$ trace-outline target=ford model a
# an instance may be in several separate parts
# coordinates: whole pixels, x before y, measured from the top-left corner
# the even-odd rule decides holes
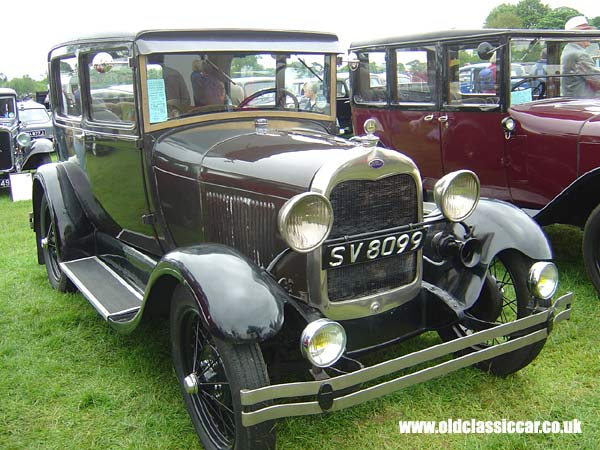
[[[147,316],[162,315],[170,322],[173,362],[187,409],[204,448],[269,448],[274,446],[273,419],[338,410],[471,364],[501,375],[524,368],[540,351],[553,324],[569,316],[570,294],[553,301],[558,277],[549,246],[538,225],[520,210],[503,202],[479,200],[479,179],[470,171],[455,171],[435,184],[435,203],[423,203],[420,173],[410,158],[379,146],[372,132],[349,141],[335,136],[335,67],[340,49],[335,35],[320,33],[226,30],[147,31],[131,36],[109,36],[66,43],[49,52],[51,92],[60,162],[43,166],[34,179],[33,220],[40,264],[45,264],[50,283],[62,292],[77,287],[110,325],[121,332],[132,332]],[[438,331],[444,343],[365,368],[361,355],[430,330]],[[408,375],[404,370],[454,353],[461,357]],[[267,86],[251,92],[242,91],[243,78],[266,77]],[[301,79],[305,85],[300,99],[291,88]]]
[[[378,121],[377,135],[385,146],[401,151],[411,157],[420,169],[427,192],[445,174],[458,169],[470,169],[478,175],[481,183],[482,195],[508,201],[524,209],[541,225],[560,223],[575,225],[584,229],[583,253],[588,276],[600,293],[600,152],[600,72],[600,31],[514,30],[452,30],[353,43],[353,121],[358,128],[369,117]],[[374,75],[386,80],[385,86],[377,86],[369,81]]]
[[[10,179],[10,174],[18,174],[24,171],[34,170],[39,166],[51,161],[50,154],[53,150],[52,142],[46,139],[38,139],[32,140],[32,136],[29,131],[23,127],[20,119],[16,92],[9,88],[0,88],[0,188],[11,186]]]

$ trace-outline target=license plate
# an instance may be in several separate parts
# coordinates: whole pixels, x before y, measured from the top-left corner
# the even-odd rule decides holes
[[[425,229],[423,228],[403,232],[387,234],[369,238],[329,244],[324,245],[322,252],[322,269],[332,269],[354,264],[362,263],[375,260],[413,252],[421,248],[424,242]]]
[[[27,133],[32,137],[36,137],[43,136],[47,133],[46,132],[45,130],[33,130],[31,131],[27,131]]]
[[[10,186],[10,179],[8,178],[0,178],[0,188],[9,188]]]

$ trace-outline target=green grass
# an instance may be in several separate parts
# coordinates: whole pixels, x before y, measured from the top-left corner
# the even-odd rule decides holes
[[[36,264],[34,234],[28,227],[29,202],[12,203],[4,191],[0,201],[0,449],[177,449],[200,448],[182,402],[170,362],[167,326],[158,322],[145,325],[130,336],[121,336],[110,329],[80,294],[59,294],[49,287],[44,267]],[[527,368],[508,378],[496,378],[472,368],[466,369],[335,414],[283,420],[278,423],[278,447],[282,449],[508,449],[594,449],[600,441],[600,302],[586,277],[581,261],[581,231],[566,227],[554,226],[546,229],[554,247],[562,279],[560,293],[571,290],[576,294],[572,320],[556,327],[539,357]],[[493,420],[581,420],[582,435],[401,435],[398,431],[398,420],[444,420],[450,418]],[[433,338],[427,336],[414,344],[417,349]]]

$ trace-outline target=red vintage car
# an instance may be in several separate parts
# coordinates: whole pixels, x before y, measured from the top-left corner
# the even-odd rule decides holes
[[[385,146],[401,151],[415,161],[423,177],[427,192],[442,175],[460,168],[472,169],[480,178],[482,195],[507,201],[525,209],[542,225],[557,223],[572,224],[584,228],[583,251],[586,268],[593,284],[600,293],[600,105],[599,31],[490,30],[440,32],[355,43],[351,44],[352,106],[354,128],[359,134],[366,119],[373,118],[377,120],[377,134]],[[387,81],[382,86],[374,86],[369,80],[374,72]],[[572,64],[575,54],[579,62]]]

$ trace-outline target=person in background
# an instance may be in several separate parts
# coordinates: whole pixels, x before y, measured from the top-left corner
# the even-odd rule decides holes
[[[591,45],[589,39],[576,42],[570,42],[565,46],[561,55],[562,75],[577,75],[575,76],[563,76],[561,79],[561,96],[584,98],[597,96],[600,91],[600,70],[596,67],[592,58],[585,50]],[[591,30],[596,28],[590,25],[584,16],[577,16],[568,20],[565,26],[565,30]]]
[[[317,111],[317,82],[306,82],[303,87],[303,95],[299,102],[299,109],[307,111]]]

